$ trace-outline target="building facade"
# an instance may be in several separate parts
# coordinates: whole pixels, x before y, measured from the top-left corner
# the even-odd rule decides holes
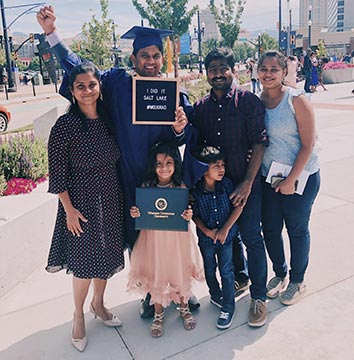
[[[351,31],[354,27],[354,0],[328,0],[328,31],[335,32]]]
[[[312,5],[311,14],[311,21],[312,27],[317,28],[327,27],[328,9],[328,4],[331,0],[300,0],[299,7],[299,27],[304,28],[308,26],[309,22],[309,6]]]

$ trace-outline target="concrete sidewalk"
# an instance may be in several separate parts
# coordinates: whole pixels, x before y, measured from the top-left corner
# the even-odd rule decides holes
[[[17,91],[8,93],[8,99],[6,99],[6,94],[4,91],[0,92],[0,103],[6,106],[8,104],[12,104],[37,101],[42,99],[60,97],[59,90],[60,84],[58,84],[56,89],[55,84],[41,85],[35,85],[34,88],[35,93],[33,93],[33,87],[31,83],[28,85],[24,85],[18,86]]]
[[[159,339],[152,339],[149,334],[150,320],[142,320],[138,314],[138,297],[126,292],[127,275],[129,264],[127,259],[127,268],[109,281],[106,298],[107,304],[123,320],[123,327],[115,329],[105,327],[88,313],[87,301],[86,327],[89,343],[84,353],[78,353],[70,344],[71,322],[73,309],[70,278],[65,273],[49,274],[44,271],[44,263],[26,279],[0,299],[0,360],[28,359],[33,360],[46,359],[165,359],[184,360],[189,359],[290,360],[332,360],[353,359],[354,319],[354,268],[353,264],[354,246],[353,226],[354,222],[354,95],[350,93],[354,87],[354,83],[327,85],[328,92],[319,91],[310,97],[315,110],[322,149],[320,153],[322,184],[311,219],[312,244],[309,267],[306,278],[308,293],[299,304],[289,307],[282,306],[278,299],[268,301],[268,322],[263,328],[253,329],[247,325],[247,313],[250,301],[248,293],[238,298],[236,316],[231,328],[221,332],[214,326],[219,310],[210,304],[206,286],[202,283],[194,289],[202,304],[200,311],[195,314],[198,322],[196,330],[187,332],[183,329],[182,322],[173,306],[168,309],[164,336]],[[45,218],[37,221],[53,221],[55,209]],[[28,228],[28,237],[31,238],[31,227],[37,224],[22,224]],[[269,279],[273,275],[270,267],[268,272]],[[43,198],[50,196],[43,191]],[[10,237],[2,241],[11,241]]]

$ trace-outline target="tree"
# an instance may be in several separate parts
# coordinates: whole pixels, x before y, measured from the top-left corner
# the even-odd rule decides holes
[[[278,49],[278,41],[274,38],[270,36],[270,35],[266,33],[262,33],[260,36],[260,40],[261,52],[266,52],[271,50],[275,51],[274,50]]]
[[[40,63],[39,58],[38,56],[34,56],[31,61],[28,67],[28,70],[39,71],[40,71]]]
[[[177,42],[179,37],[187,32],[193,16],[197,10],[197,6],[194,6],[191,10],[187,11],[186,6],[188,0],[146,0],[143,2],[147,5],[145,7],[137,0],[132,0],[133,4],[142,18],[147,19],[150,25],[156,28],[165,29],[170,29],[174,31],[174,34],[171,38],[173,45],[174,72],[176,78],[178,74]]]
[[[233,51],[235,55],[235,58],[236,62],[246,61],[248,58],[252,58],[255,57],[255,53],[257,50],[256,48],[246,43],[238,43],[233,47]]]
[[[320,39],[318,43],[318,46],[316,52],[316,56],[320,58],[325,57],[327,56],[327,52],[324,41],[323,39]]]
[[[81,57],[87,59],[89,58],[89,51],[88,51],[84,48],[83,41],[81,40],[74,40],[72,44],[70,46],[71,50]]]
[[[6,61],[5,50],[2,48],[0,48],[0,66],[6,67]]]
[[[241,18],[246,0],[224,0],[224,4],[220,4],[220,12],[215,4],[215,0],[210,0],[209,8],[214,16],[220,32],[223,38],[224,45],[232,49],[236,40],[237,40],[240,29]]]
[[[221,45],[219,41],[216,39],[211,38],[211,39],[204,40],[202,44],[203,54],[207,54],[212,50],[220,46]]]
[[[91,21],[83,24],[82,31],[85,38],[81,43],[81,47],[85,50],[85,58],[90,60],[98,66],[98,67],[103,68],[108,67],[111,63],[111,55],[110,46],[112,23],[112,19],[107,19],[108,13],[108,0],[100,0],[100,3],[102,15],[99,21],[93,13]]]

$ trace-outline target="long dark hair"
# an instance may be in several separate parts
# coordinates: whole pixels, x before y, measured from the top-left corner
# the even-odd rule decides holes
[[[149,150],[147,167],[145,179],[144,186],[148,187],[152,187],[157,186],[158,182],[156,171],[156,159],[158,154],[163,154],[171,157],[174,161],[175,170],[172,176],[172,184],[178,187],[182,184],[182,161],[180,153],[177,144],[170,142],[158,142]]]
[[[84,62],[74,67],[71,72],[69,78],[69,85],[71,90],[73,89],[74,83],[78,75],[90,73],[90,71],[100,84],[100,90],[101,88],[100,77],[100,72],[92,62],[88,61],[84,61]],[[97,111],[99,118],[103,120],[109,131],[113,133],[114,129],[113,123],[109,119],[109,118],[101,95],[97,100]],[[77,102],[72,98],[71,103],[68,110],[69,113],[73,113],[78,115],[81,121],[82,129],[84,133],[88,130],[87,123],[87,119],[81,110]]]

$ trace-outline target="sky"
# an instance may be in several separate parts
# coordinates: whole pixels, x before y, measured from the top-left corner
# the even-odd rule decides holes
[[[83,22],[89,22],[94,12],[99,19],[100,13],[100,9],[99,0],[52,0],[45,4],[54,6],[57,17],[57,27],[64,38],[74,36],[81,32]],[[276,29],[276,23],[278,20],[278,12],[279,0],[247,0],[242,18],[242,23],[241,27],[251,31],[266,29]],[[116,25],[116,35],[122,34],[131,27],[135,25],[140,25],[140,17],[132,4],[132,0],[109,0],[109,18],[113,19]],[[18,6],[40,3],[42,1],[34,0],[3,0],[5,8],[5,12],[7,27],[18,16],[31,8],[31,6],[15,7]],[[10,28],[12,32],[34,33],[42,31],[36,20],[35,12],[39,7],[18,18]],[[282,0],[283,25],[288,17],[287,5],[288,1],[293,15],[293,24],[297,25],[298,19],[298,6],[299,0]],[[206,8],[210,0],[190,0],[188,4],[193,5],[198,4],[200,9]]]

